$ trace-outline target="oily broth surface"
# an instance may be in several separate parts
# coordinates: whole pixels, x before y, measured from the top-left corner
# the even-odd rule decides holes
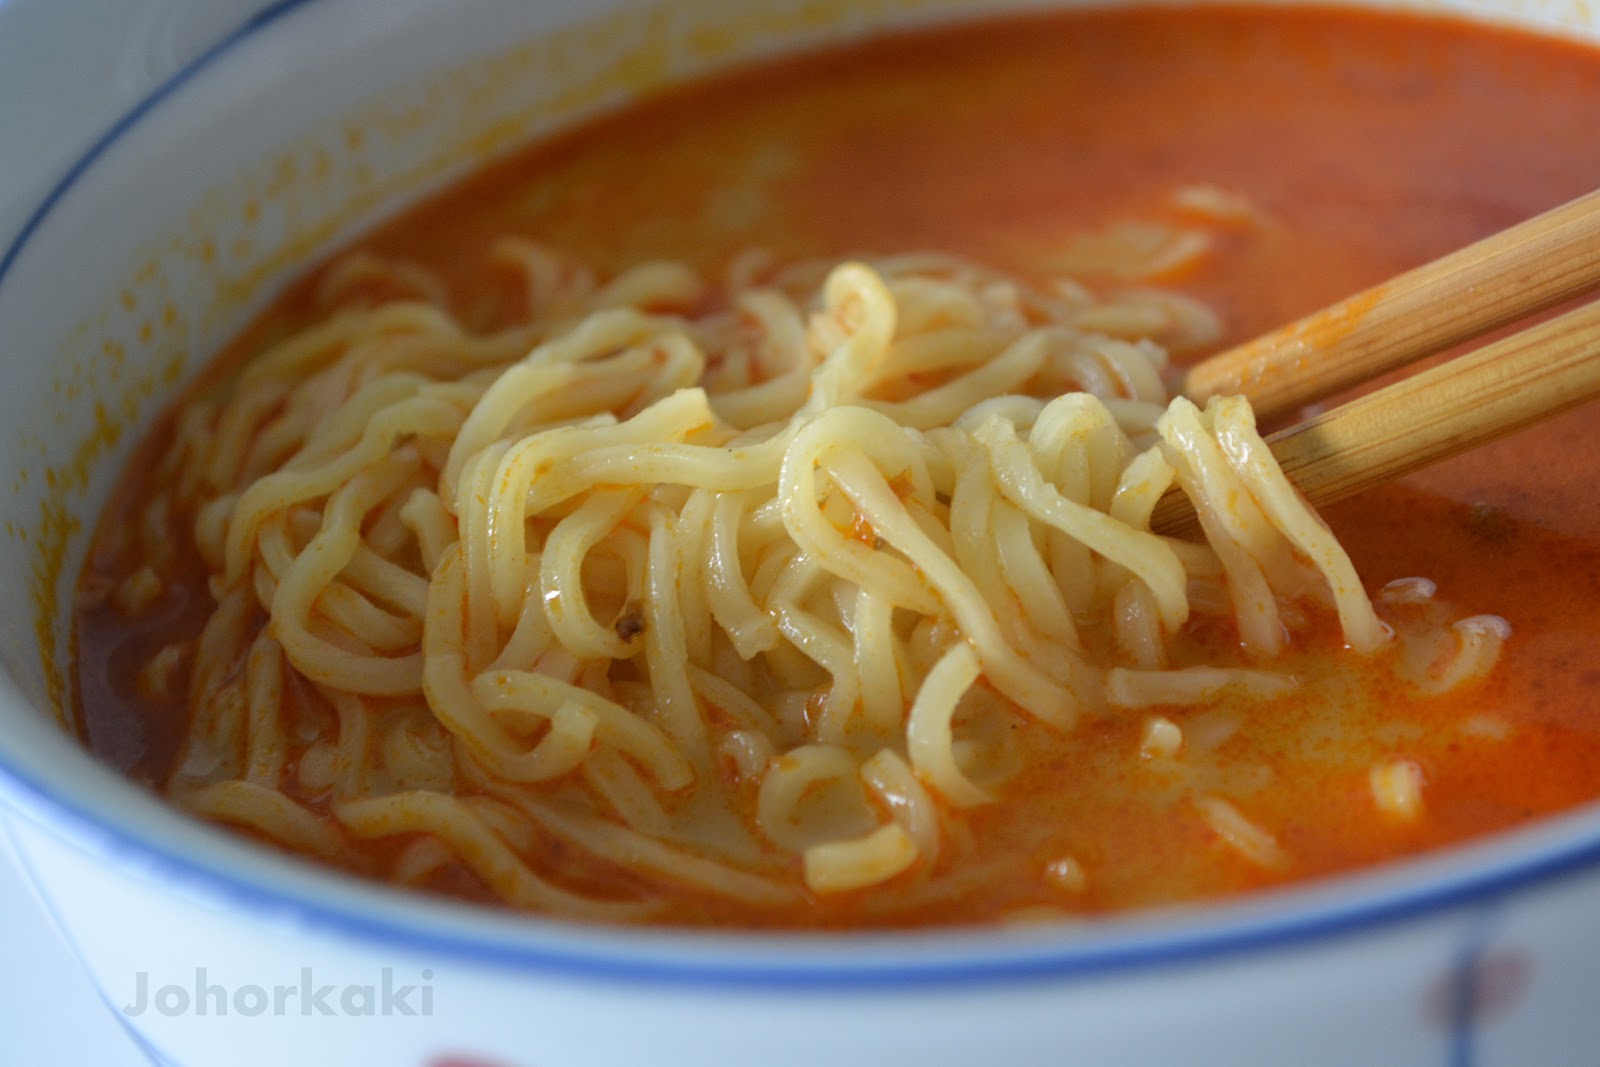
[[[496,292],[481,252],[496,235],[526,234],[610,272],[651,257],[685,258],[712,273],[753,243],[787,258],[943,248],[1039,277],[1054,273],[1073,238],[1128,220],[1179,221],[1170,197],[1179,186],[1207,183],[1247,198],[1257,218],[1214,231],[1215,247],[1198,268],[1162,282],[1200,297],[1222,312],[1230,341],[1244,338],[1600,185],[1600,144],[1591,133],[1600,98],[1600,53],[1477,27],[1362,13],[1216,9],[1079,13],[935,32],[794,60],[683,90],[529,151],[397,219],[359,244],[441,270],[465,310]],[[1600,426],[1585,408],[1516,438],[1331,510],[1328,516],[1371,590],[1392,579],[1425,573],[1462,612],[1503,614],[1515,628],[1495,677],[1463,698],[1400,703],[1373,678],[1330,675],[1331,634],[1296,655],[1304,692],[1270,707],[1245,708],[1236,733],[1175,769],[1139,760],[1141,716],[1082,727],[1068,737],[1030,730],[1044,758],[1006,789],[1008,803],[968,814],[968,829],[981,846],[970,895],[911,913],[912,922],[974,921],[1049,899],[1040,860],[1071,853],[1095,874],[1076,906],[1092,911],[1217,896],[1277,880],[1231,853],[1183,799],[1185,784],[1222,775],[1295,859],[1292,878],[1343,870],[1502,828],[1594,797],[1600,777],[1600,737],[1588,708],[1600,670],[1587,664],[1600,622],[1600,494],[1587,490],[1600,457]],[[92,746],[145,781],[163,780],[184,727],[180,709],[139,707],[128,676],[141,654],[195,628],[208,603],[199,581],[170,591],[160,619],[134,632],[105,611],[79,617],[79,687]],[[1412,759],[1424,770],[1426,816],[1400,826],[1375,813],[1366,770],[1385,756]],[[222,357],[217,375],[309,319],[309,286],[289,292]],[[783,923],[872,923],[870,899],[848,899]],[[114,524],[140,492],[136,460],[106,521]],[[1484,739],[1463,726],[1476,714],[1510,723],[1504,738]],[[686,904],[677,920],[710,922],[720,906]],[[435,888],[477,897],[471,877]],[[1199,641],[1195,654],[1228,655]]]

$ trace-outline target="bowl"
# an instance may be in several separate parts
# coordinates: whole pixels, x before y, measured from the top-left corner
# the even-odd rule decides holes
[[[922,1064],[1365,1063],[1587,1062],[1600,1030],[1586,993],[1600,977],[1600,812],[1587,808],[1516,832],[1393,866],[1217,905],[1065,925],[904,933],[778,935],[582,927],[407,895],[312,868],[186,818],[91,759],[57,724],[70,690],[69,606],[89,529],[143,422],[297,270],[386,213],[519,144],[656,88],[754,58],[885,29],[1036,5],[938,0],[709,0],[672,4],[649,0],[129,0],[82,19],[82,6],[11,0],[0,16],[0,351],[8,386],[0,395],[1,458],[13,490],[1,505],[0,582],[12,607],[0,622],[0,815],[27,874],[105,999],[156,1062],[178,1065],[320,1063],[556,1065],[610,1063]],[[1586,5],[1483,1],[1423,5],[1600,43],[1600,22]]]

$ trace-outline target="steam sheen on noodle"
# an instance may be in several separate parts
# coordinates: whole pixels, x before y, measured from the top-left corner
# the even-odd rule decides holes
[[[191,722],[168,792],[188,809],[337,863],[353,839],[395,839],[384,877],[420,884],[457,864],[510,905],[571,917],[634,920],[660,912],[664,885],[757,907],[948,877],[962,810],[1003,802],[1008,781],[1029,758],[1017,726],[1071,732],[1086,719],[1284,695],[1299,683],[1274,663],[1305,624],[1304,604],[1336,616],[1351,656],[1371,654],[1391,640],[1338,543],[1282,477],[1242,400],[1170,401],[1161,380],[1167,351],[1215,339],[1212,313],[1186,298],[1144,290],[1102,301],[1072,283],[1042,288],[950,256],[780,267],[751,254],[714,285],[678,263],[642,265],[608,282],[523,241],[504,241],[494,251],[519,281],[514,326],[469,330],[427,270],[356,255],[323,275],[324,320],[267,350],[220,396],[183,412],[161,470],[152,526],[186,517],[217,602],[197,640],[157,652],[142,676],[151,690],[185,683]],[[1436,686],[1480,677],[1496,657],[1505,626],[1471,621],[1449,632]],[[1202,796],[1196,806],[1223,839],[1270,867],[1289,862],[1281,845],[1226,801]],[[1235,630],[1249,667],[1174,662],[1174,638],[1200,616]],[[1179,543],[1149,531],[1154,503],[1175,484],[1196,504],[1206,543]],[[1159,716],[1147,730],[1147,758],[1181,759],[1184,732]],[[1079,887],[1094,873],[1064,856],[1056,880]],[[150,570],[118,596],[149,604]]]

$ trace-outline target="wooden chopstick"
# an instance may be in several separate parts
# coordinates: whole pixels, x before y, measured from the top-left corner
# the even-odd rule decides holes
[[[1188,369],[1180,391],[1198,402],[1215,395],[1247,395],[1260,421],[1268,422],[1313,401],[1554,306],[1600,286],[1600,191],[1596,191]]]
[[[1325,504],[1483,443],[1600,395],[1600,304],[1599,300],[1387,387],[1265,439],[1288,478],[1313,505]],[[1200,528],[1188,498],[1175,488],[1161,498],[1152,516],[1151,529],[1174,536],[1187,536]]]

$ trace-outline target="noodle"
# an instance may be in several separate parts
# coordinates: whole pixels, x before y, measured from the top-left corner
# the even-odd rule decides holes
[[[1351,656],[1371,655],[1391,641],[1340,547],[1282,477],[1242,401],[1166,402],[1158,337],[1204,340],[1216,331],[1209,311],[1181,297],[1145,291],[1101,302],[1074,284],[1042,289],[956,257],[928,255],[828,266],[740,258],[722,289],[678,264],[647,264],[608,282],[528,242],[502,241],[493,256],[516,273],[525,318],[479,333],[450,316],[446,288],[425,269],[360,254],[325,272],[316,294],[327,320],[274,345],[221,396],[179,420],[153,522],[189,521],[217,603],[197,640],[151,659],[152,686],[190,662],[190,726],[169,793],[193,811],[332,860],[354,839],[396,839],[383,874],[416,885],[457,864],[506,904],[575,917],[631,919],[661,914],[674,885],[763,908],[905,883],[909,899],[938,900],[968,883],[961,811],[1000,803],[1029,758],[1026,730],[1062,732],[1146,707],[1145,762],[1179,765],[1190,743],[1174,715],[1218,701],[1271,702],[1300,684],[1276,665],[1310,610],[1333,612]],[[1292,860],[1280,843],[1226,800],[1203,792],[1193,802],[1218,835],[1252,863],[1277,871]],[[1504,634],[1471,619],[1454,628],[1454,654],[1419,682],[1432,692],[1481,677]],[[1183,545],[1149,531],[1153,505],[1175,483],[1196,503],[1207,544]],[[1194,624],[1231,627],[1253,663],[1196,663],[1174,643]],[[1194,240],[1139,234],[1138,270],[1160,273],[1199,252]],[[1090,885],[1089,858],[1058,854],[1041,877],[1069,896]],[[117,602],[135,613],[160,594],[149,567],[130,575]],[[1074,254],[1110,254],[1114,234]]]

